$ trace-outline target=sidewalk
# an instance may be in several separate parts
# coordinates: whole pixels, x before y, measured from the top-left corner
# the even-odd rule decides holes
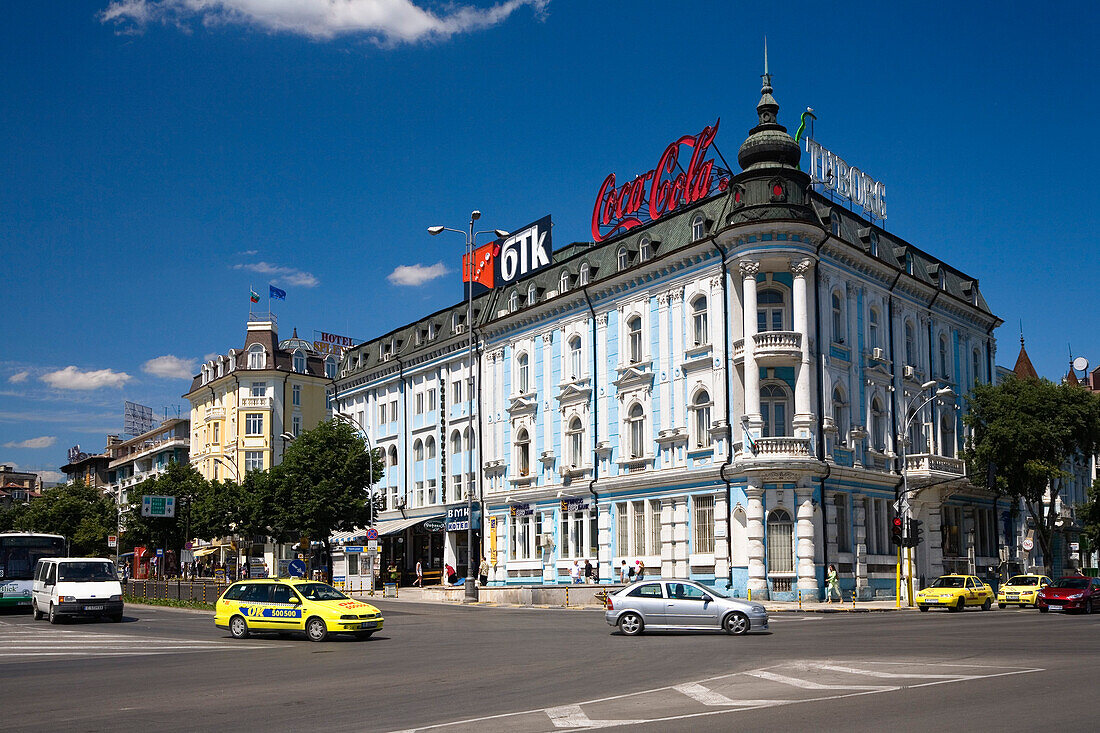
[[[884,600],[858,601],[854,604],[850,601],[844,603],[804,602],[800,605],[797,601],[759,601],[771,613],[859,613],[905,611],[917,611],[915,607],[911,608],[903,604],[897,609],[895,599]],[[390,597],[383,598],[380,590],[373,596],[357,593],[350,593],[354,598],[366,602],[381,601],[403,603],[433,603],[449,605],[468,605],[463,603],[462,587],[450,588],[438,586],[430,586],[426,588],[408,587],[398,589],[398,598]],[[532,603],[528,604],[479,601],[475,604],[467,604],[475,607],[498,608],[525,608],[602,611],[604,605],[588,603],[564,605],[558,604]]]

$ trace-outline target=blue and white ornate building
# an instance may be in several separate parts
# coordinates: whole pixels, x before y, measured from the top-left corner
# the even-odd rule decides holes
[[[336,406],[356,418],[387,457],[386,510],[378,529],[402,540],[385,551],[407,567],[423,557],[436,566],[437,543],[444,559],[465,570],[464,532],[438,532],[438,540],[416,535],[420,520],[441,515],[472,491],[480,506],[480,549],[491,565],[490,584],[566,583],[574,560],[592,560],[606,582],[624,562],[642,561],[648,573],[696,579],[743,593],[791,598],[798,590],[820,594],[827,565],[837,564],[845,590],[892,595],[897,553],[889,538],[889,517],[905,471],[912,510],[925,531],[916,555],[918,577],[994,564],[1003,530],[992,497],[969,486],[961,459],[963,395],[978,381],[989,381],[995,357],[993,330],[999,323],[982,297],[976,280],[812,190],[796,143],[776,120],[778,109],[766,74],[757,121],[737,154],[742,173],[732,174],[720,192],[600,242],[572,244],[555,252],[549,268],[473,300],[477,375],[468,364],[465,303],[431,315],[347,352],[337,381]],[[466,403],[470,388],[477,393],[472,417]]]

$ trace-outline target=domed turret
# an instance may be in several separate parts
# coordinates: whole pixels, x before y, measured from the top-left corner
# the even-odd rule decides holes
[[[290,339],[283,341],[279,343],[279,349],[288,352],[300,349],[305,353],[313,353],[315,350],[311,343],[298,337],[297,333],[295,328]]]
[[[738,161],[743,171],[747,171],[765,168],[798,168],[801,154],[799,146],[787,132],[786,128],[777,122],[778,104],[772,96],[771,76],[768,70],[767,49],[765,40],[765,53],[762,95],[757,107],[759,124],[750,130],[749,136],[741,146],[738,153]]]

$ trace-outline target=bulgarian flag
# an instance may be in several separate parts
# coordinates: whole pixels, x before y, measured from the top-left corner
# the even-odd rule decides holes
[[[250,288],[250,303],[258,303],[260,298],[260,297],[255,291]]]

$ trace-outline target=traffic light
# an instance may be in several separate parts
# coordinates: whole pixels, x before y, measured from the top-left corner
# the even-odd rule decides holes
[[[891,543],[902,547],[903,544],[903,519],[899,514],[895,514],[892,520],[891,533]]]
[[[923,540],[923,530],[922,526],[923,522],[913,519],[908,519],[908,531],[906,537],[906,547],[917,547]]]

